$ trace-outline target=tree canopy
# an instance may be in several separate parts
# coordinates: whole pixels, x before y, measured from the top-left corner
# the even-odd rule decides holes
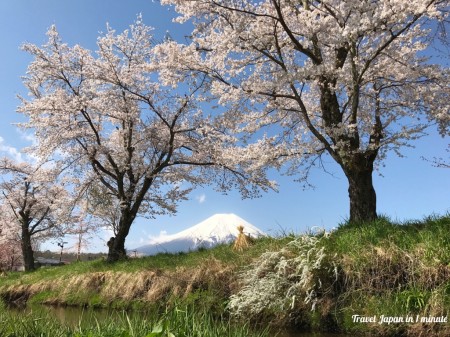
[[[376,217],[376,195],[372,180],[372,171],[391,151],[399,154],[402,147],[411,145],[411,141],[424,135],[432,120],[438,121],[442,135],[449,133],[450,75],[448,67],[433,62],[429,52],[438,26],[447,24],[449,2],[434,0],[323,0],[265,0],[261,1],[243,0],[161,0],[162,4],[174,5],[180,22],[191,20],[195,27],[191,35],[191,44],[185,45],[169,42],[164,48],[173,55],[165,60],[177,71],[167,75],[169,81],[184,72],[207,75],[211,82],[210,91],[227,109],[225,116],[234,121],[234,131],[254,133],[269,125],[276,125],[283,130],[276,133],[276,144],[284,144],[273,150],[274,156],[291,161],[290,170],[305,174],[300,178],[307,178],[308,167],[319,157],[325,154],[331,157],[342,169],[348,180],[350,203],[350,221],[370,220]]]
[[[109,261],[114,261],[125,254],[125,239],[136,216],[151,216],[175,212],[177,203],[184,199],[191,189],[197,185],[215,182],[219,190],[239,189],[244,197],[253,197],[260,189],[265,189],[275,186],[265,177],[265,167],[253,165],[255,153],[240,143],[238,138],[227,130],[226,126],[217,123],[214,111],[203,111],[203,102],[196,93],[203,91],[204,76],[187,77],[181,76],[170,83],[165,83],[162,79],[172,68],[163,66],[161,50],[152,38],[151,29],[144,24],[140,16],[128,30],[118,34],[109,26],[106,33],[98,38],[96,55],[78,45],[71,47],[63,42],[54,26],[48,32],[48,42],[41,47],[31,44],[24,45],[24,49],[34,57],[24,81],[31,96],[30,100],[23,98],[19,110],[30,119],[23,126],[35,129],[37,142],[34,152],[41,157],[50,157],[73,169],[72,173],[78,180],[75,184],[83,188],[92,183],[99,186],[120,205],[120,213],[114,245],[110,245]],[[258,142],[248,146],[263,148],[266,142]]]
[[[5,158],[0,161],[0,170],[2,177],[0,184],[0,229],[10,243],[16,241],[20,243],[25,270],[34,270],[34,260],[33,241],[62,235],[70,222],[70,216],[72,208],[72,199],[63,183],[58,177],[58,170],[54,168],[48,168],[41,164],[17,163]]]

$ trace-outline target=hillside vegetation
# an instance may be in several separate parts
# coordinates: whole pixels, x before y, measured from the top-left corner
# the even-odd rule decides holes
[[[153,310],[162,313],[175,307],[210,313],[214,316],[236,322],[267,325],[302,330],[321,330],[381,335],[438,336],[450,336],[450,326],[446,321],[450,308],[450,215],[439,217],[429,217],[422,221],[397,223],[381,218],[371,223],[356,225],[344,224],[331,233],[317,231],[298,236],[286,235],[280,238],[262,238],[244,252],[234,252],[229,245],[183,254],[161,254],[156,256],[127,260],[112,264],[101,260],[77,263],[57,268],[44,268],[32,273],[12,273],[0,278],[0,294],[4,301],[10,303],[36,303]],[[374,322],[363,322],[354,316],[374,318]],[[382,316],[395,318],[396,322],[380,322]],[[406,322],[412,316],[414,322]]]

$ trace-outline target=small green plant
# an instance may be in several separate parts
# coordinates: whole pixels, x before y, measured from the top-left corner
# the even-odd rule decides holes
[[[425,292],[418,289],[409,289],[399,293],[396,299],[401,305],[405,312],[410,313],[417,313],[424,310],[429,298],[429,294]]]

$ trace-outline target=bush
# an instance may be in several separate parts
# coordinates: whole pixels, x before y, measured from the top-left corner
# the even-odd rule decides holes
[[[280,320],[299,318],[301,312],[314,310],[319,302],[323,300],[325,295],[331,292],[338,275],[336,265],[327,254],[321,240],[327,240],[328,235],[306,235],[295,238],[279,251],[267,252],[262,254],[241,276],[242,288],[238,293],[230,297],[228,307],[234,317],[244,317],[256,320],[266,320],[270,318]]]

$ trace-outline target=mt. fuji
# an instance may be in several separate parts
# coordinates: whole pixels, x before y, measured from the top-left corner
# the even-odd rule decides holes
[[[164,236],[160,238],[154,239],[147,245],[141,246],[135,250],[142,255],[153,255],[159,253],[169,253],[186,252],[196,250],[200,248],[210,248],[223,243],[229,243],[235,240],[239,233],[237,227],[241,225],[244,227],[244,233],[253,238],[266,235],[263,231],[234,214],[215,214],[207,219],[187,229],[175,234]]]

